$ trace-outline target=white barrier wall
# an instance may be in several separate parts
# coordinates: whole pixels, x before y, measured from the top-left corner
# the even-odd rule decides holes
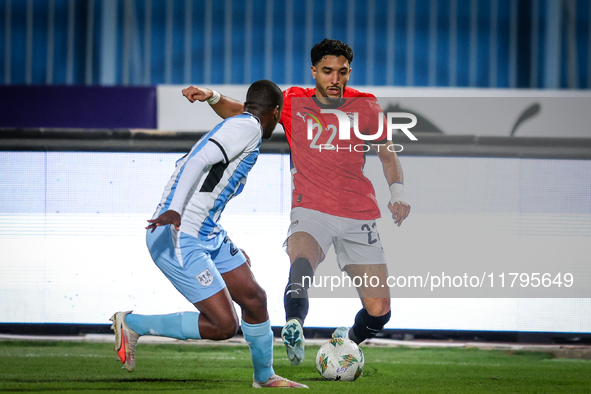
[[[366,173],[376,187],[376,197],[383,213],[378,223],[391,275],[459,274],[488,278],[494,273],[496,293],[475,294],[478,288],[454,287],[455,296],[428,285],[409,296],[411,288],[392,288],[393,316],[387,328],[416,329],[582,332],[591,334],[591,295],[588,290],[591,248],[591,162],[582,160],[557,160],[480,158],[401,157],[406,177],[406,193],[413,212],[400,228],[394,226],[386,209],[389,192],[376,156],[368,158]],[[0,322],[49,323],[107,323],[113,311],[134,309],[137,313],[170,313],[194,308],[173,287],[152,262],[145,245],[145,221],[151,217],[179,154],[141,153],[52,152],[0,152],[0,205]],[[254,274],[267,292],[272,325],[284,325],[283,298],[289,263],[282,246],[289,223],[291,185],[288,155],[262,154],[252,172],[242,194],[230,202],[221,220],[234,242],[251,256]],[[348,289],[348,298],[313,298],[307,325],[332,327],[351,324],[360,305],[353,289]],[[514,293],[532,290],[532,286],[522,289],[520,280],[509,287],[510,272],[531,274],[548,271],[573,274],[575,284],[586,284],[588,292],[571,297],[555,282],[549,287],[537,287],[542,293],[533,298]],[[341,275],[332,260],[332,251],[317,271],[320,276]],[[500,289],[499,275],[505,272],[507,283]],[[326,297],[325,293],[312,289],[313,296]]]
[[[397,105],[411,112],[420,114],[438,126],[447,135],[509,136],[521,115],[529,109],[533,114],[522,122],[515,132],[515,136],[524,137],[591,137],[591,91],[514,90],[504,89],[467,89],[355,87],[360,90],[370,92],[379,98],[383,109],[387,109],[388,105]],[[164,131],[207,131],[221,120],[206,103],[191,103],[180,94],[185,85],[160,85],[157,90],[158,94],[158,129]],[[208,87],[244,102],[248,85],[213,85]],[[537,103],[537,110],[531,110]],[[283,90],[289,86],[280,86]]]

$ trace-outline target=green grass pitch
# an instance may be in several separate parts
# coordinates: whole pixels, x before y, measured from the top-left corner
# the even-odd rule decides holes
[[[199,391],[226,393],[238,393],[252,390],[252,368],[248,348],[244,346],[198,346],[187,344],[139,344],[136,354],[136,370],[132,373],[122,370],[111,343],[0,341],[0,391],[45,393],[68,392],[100,393],[111,392],[140,392],[173,393]],[[275,371],[282,376],[307,384],[310,388],[309,392],[336,393],[455,393],[478,392],[505,393],[591,393],[591,361],[556,359],[549,353],[520,351],[514,352],[457,348],[388,348],[364,347],[366,362],[363,376],[353,383],[322,381],[313,362],[319,346],[307,346],[307,360],[300,366],[289,366],[283,347],[275,346]]]

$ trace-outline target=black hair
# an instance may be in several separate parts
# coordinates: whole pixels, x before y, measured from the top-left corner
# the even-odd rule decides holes
[[[283,94],[280,88],[274,83],[268,80],[259,80],[251,84],[247,92],[245,104],[245,110],[255,111],[263,114],[273,109],[278,106],[282,108],[283,100]]]
[[[311,57],[312,65],[314,66],[326,56],[331,55],[338,57],[343,55],[351,65],[353,58],[353,52],[352,48],[348,45],[339,40],[327,39],[325,38],[324,40],[314,46],[311,51]]]

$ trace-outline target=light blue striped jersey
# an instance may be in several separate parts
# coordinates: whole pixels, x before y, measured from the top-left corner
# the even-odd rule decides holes
[[[262,141],[262,129],[259,119],[253,115],[246,112],[226,119],[205,135],[193,146],[190,152],[177,161],[175,170],[165,188],[162,198],[152,219],[157,218],[160,214],[168,210],[175,195],[179,181],[185,176],[196,179],[186,196],[175,196],[183,199],[181,218],[181,232],[185,233],[204,240],[210,239],[220,232],[221,228],[217,223],[228,201],[242,191],[248,174],[255,163],[259,154],[259,147]],[[191,172],[194,167],[189,165],[192,160],[197,160],[202,149],[208,142],[212,142],[218,146],[223,154],[224,160],[212,165],[208,165],[197,174]]]

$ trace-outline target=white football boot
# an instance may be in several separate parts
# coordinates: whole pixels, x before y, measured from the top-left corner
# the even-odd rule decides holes
[[[131,372],[135,369],[135,349],[140,335],[128,327],[125,321],[125,316],[133,311],[129,311],[125,312],[116,312],[110,319],[113,323],[111,328],[115,333],[115,350],[120,360],[123,364],[123,368]]]
[[[299,365],[303,361],[305,352],[305,340],[302,327],[300,323],[297,319],[290,319],[282,329],[281,336],[287,351],[287,355],[292,365]]]

